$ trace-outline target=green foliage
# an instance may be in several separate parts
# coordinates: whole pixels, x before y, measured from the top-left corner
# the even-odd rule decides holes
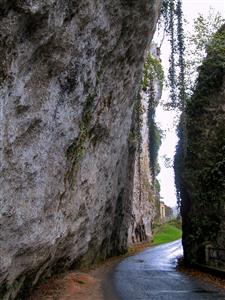
[[[168,220],[168,224],[172,225],[181,230],[182,230],[182,225],[181,218],[178,217],[173,219],[169,221]]]
[[[161,188],[160,183],[158,179],[156,179],[155,182],[155,189],[157,194],[160,194]]]
[[[156,103],[157,99],[155,94],[155,90],[154,83],[159,80],[161,90],[163,88],[164,76],[164,72],[161,63],[159,59],[155,57],[149,52],[145,61],[142,82],[142,89],[148,96],[148,114],[147,119],[148,117],[147,123],[149,131],[149,135],[148,139],[149,145],[149,156],[150,158],[149,163],[149,167],[151,171],[152,175],[155,193],[155,206],[158,213],[155,218],[157,220],[159,217],[159,204],[160,184],[156,177],[159,172],[158,155],[158,151],[161,144],[161,132],[156,123],[155,122],[155,108],[158,103]],[[139,156],[139,164],[138,162],[139,170],[139,176],[141,176],[140,171],[140,154]],[[142,110],[138,106],[135,108],[139,111]],[[141,191],[139,196],[141,197]]]
[[[155,92],[154,83],[157,79],[160,83],[160,88],[163,89],[164,76],[164,72],[161,63],[159,59],[152,56],[151,53],[148,53],[144,66],[144,70],[142,82],[142,90],[148,93],[149,97],[148,106],[148,118],[147,123],[149,131],[149,156],[150,158],[149,163],[150,163],[149,167],[151,171],[155,190],[156,194],[156,203],[159,196],[160,190],[160,185],[156,178],[160,170],[158,162],[158,153],[161,143],[161,139],[162,133],[160,129],[157,125],[155,121],[155,108],[157,105]]]
[[[165,30],[169,36],[169,39],[171,47],[171,51],[169,60],[170,64],[168,72],[168,79],[170,91],[170,101],[167,105],[167,108],[179,108],[183,110],[185,106],[186,101],[185,80],[185,58],[184,60],[185,52],[184,38],[183,21],[182,2],[179,0],[164,0],[162,6],[162,12],[161,14],[164,20]]]
[[[180,72],[177,80],[180,84],[175,86],[175,90],[172,82],[170,85],[176,94],[178,100],[174,106],[174,101],[172,99],[172,107],[178,107],[182,113],[179,126],[179,143],[177,147],[175,159],[175,179],[177,190],[177,196],[178,206],[180,206],[181,200],[180,190],[182,189],[180,171],[183,167],[183,158],[186,154],[187,148],[187,126],[186,107],[188,102],[189,111],[192,104],[195,103],[195,108],[190,110],[195,114],[199,114],[203,108],[202,104],[208,102],[208,94],[217,89],[221,84],[221,66],[224,62],[224,47],[223,36],[217,33],[217,37],[215,37],[215,33],[224,21],[220,14],[215,12],[211,9],[207,17],[200,15],[195,21],[193,30],[186,39],[187,48],[184,45],[184,33],[182,19],[182,14],[181,1],[177,1],[176,15],[177,17],[177,46],[174,51],[177,52],[178,58],[177,64],[180,66]],[[207,61],[205,58],[207,50],[208,56]],[[214,54],[211,60],[210,58],[210,53]],[[194,102],[194,98],[198,98],[198,102]],[[204,64],[201,68],[200,65],[204,60]],[[194,96],[191,98],[194,91]],[[183,58],[186,56],[186,60]],[[174,74],[176,71],[175,67]]]
[[[145,92],[149,88],[152,80],[159,80],[161,86],[161,90],[163,87],[164,77],[164,73],[160,60],[152,56],[150,52],[149,52],[145,61],[143,73],[142,84],[142,88]]]
[[[175,2],[174,0],[170,0],[169,3],[169,24],[168,29],[170,40],[171,49],[170,60],[169,58],[170,65],[168,73],[169,73],[168,77],[169,81],[170,91],[170,95],[171,101],[173,106],[176,106],[177,99],[176,84],[177,86],[176,75],[176,60],[175,62],[176,48],[175,29]]]
[[[225,161],[224,157],[225,149],[225,138],[224,105],[224,91],[220,88],[224,87],[225,69],[225,25],[218,31],[219,27],[225,22],[221,15],[210,10],[209,14],[205,19],[201,14],[195,21],[193,31],[186,40],[187,50],[185,48],[181,0],[164,0],[163,5],[163,16],[165,20],[166,30],[170,37],[171,50],[169,74],[170,96],[171,100],[170,107],[179,108],[182,113],[178,132],[179,136],[179,141],[174,162],[178,204],[181,208],[181,212],[184,222],[184,242],[186,251],[185,255],[189,256],[189,261],[198,260],[202,255],[200,247],[207,241],[225,243],[224,235],[221,231],[221,226],[225,217],[224,209],[225,205]]]
[[[153,237],[153,244],[156,245],[157,245],[174,241],[179,239],[182,237],[182,233],[181,229],[176,226],[178,225],[170,222],[167,222],[157,228],[156,227],[155,233]]]
[[[218,90],[222,83],[224,73],[225,63],[225,33],[220,31],[215,35],[214,41],[208,46],[208,55],[203,64],[200,68],[200,72],[198,78],[197,77],[196,91],[193,97],[190,105],[195,102],[195,99],[199,99],[198,102],[202,106],[201,102],[203,101],[207,103],[208,94]]]
[[[205,17],[201,14],[195,19],[193,29],[188,35],[186,40],[187,46],[186,57],[187,55],[186,63],[187,67],[186,68],[186,75],[188,79],[188,83],[186,87],[188,93],[191,97],[196,87],[196,80],[199,74],[200,69],[199,68],[203,62],[206,56],[206,54],[213,45],[214,50],[219,47],[219,43],[215,43],[215,39],[213,38],[218,30],[225,22],[225,20],[220,13],[216,12],[211,8],[207,16]]]
[[[199,75],[197,79],[196,88],[191,98],[188,102],[186,112],[181,116],[186,118],[186,132],[181,126],[179,133],[180,140],[175,159],[176,183],[179,199],[182,199],[181,210],[184,223],[185,232],[188,232],[185,242],[188,248],[193,250],[190,255],[193,259],[198,260],[198,255],[199,247],[207,241],[217,243],[219,239],[225,244],[224,234],[220,231],[225,218],[224,208],[225,206],[225,132],[224,111],[222,108],[224,104],[225,53],[225,24],[221,29],[216,33],[207,46],[207,57],[203,60],[203,64],[199,69]]]
[[[159,59],[155,57],[149,52],[147,56],[145,61],[142,81],[142,90],[146,92],[149,95],[148,114],[149,142],[150,160],[150,168],[152,172],[153,180],[154,180],[157,174],[158,170],[158,161],[157,159],[158,155],[158,151],[161,144],[161,132],[155,122],[155,108],[157,104],[155,101],[156,99],[155,94],[154,83],[157,79],[159,81],[162,89],[163,87],[164,76],[164,72],[161,63]],[[136,114],[137,118],[136,124],[140,124],[137,129],[140,131],[142,125],[141,121],[140,114],[142,110],[141,105],[141,101],[137,103],[135,109],[140,112]],[[139,143],[141,144],[141,139]]]
[[[178,0],[177,3],[177,11],[176,9],[177,17],[177,38],[178,58],[179,71],[178,80],[178,90],[179,106],[182,112],[183,111],[184,111],[186,104],[186,92],[185,71],[185,57],[184,59],[185,53],[184,30],[183,27],[183,17],[182,4],[180,0]]]
[[[158,162],[158,152],[161,145],[162,133],[160,129],[157,125],[155,121],[155,113],[154,109],[150,108],[148,113],[148,117],[149,137],[149,144],[150,166],[152,173],[153,180],[155,180],[156,176],[157,176],[159,171]]]

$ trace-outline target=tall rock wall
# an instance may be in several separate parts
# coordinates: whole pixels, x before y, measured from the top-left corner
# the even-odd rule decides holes
[[[154,32],[160,9],[160,1],[154,0],[129,1],[125,0],[99,0],[95,1],[87,0],[76,1],[70,0],[20,0],[8,1],[0,0],[0,175],[0,224],[1,228],[0,237],[0,299],[27,298],[19,291],[33,287],[42,275],[71,265],[78,261],[84,264],[89,264],[110,254],[126,250],[132,202],[128,189],[132,184],[132,171],[129,164],[132,150],[128,141],[132,118],[133,104],[138,92],[145,52]]]
[[[159,54],[157,54],[157,45],[153,42],[151,45],[149,54],[151,58],[150,64],[145,63],[145,68],[146,70],[143,75],[142,90],[140,94],[139,103],[136,108],[136,111],[138,115],[136,122],[136,133],[138,137],[137,146],[135,151],[133,160],[134,164],[133,187],[132,215],[132,219],[129,230],[129,244],[146,241],[150,241],[152,236],[152,228],[157,212],[157,197],[155,189],[154,175],[152,166],[155,162],[151,161],[151,147],[153,147],[152,135],[150,135],[150,131],[155,129],[152,125],[154,122],[154,112],[159,100],[161,99],[162,87],[160,81],[155,71],[154,63],[160,64]],[[146,88],[144,84],[146,72],[149,72],[149,80]]]
[[[225,25],[215,36],[208,50],[208,55],[200,69],[200,72],[195,93],[187,107],[186,116],[187,127],[185,132],[181,130],[181,136],[180,145],[176,157],[176,174],[179,192],[181,197],[181,211],[183,219],[183,242],[185,259],[189,263],[211,264],[215,267],[221,267],[225,270],[225,178],[225,64],[225,54],[224,50],[225,44]],[[207,253],[209,246],[213,251],[214,258]]]

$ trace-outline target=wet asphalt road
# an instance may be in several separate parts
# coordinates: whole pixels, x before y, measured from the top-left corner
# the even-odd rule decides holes
[[[180,299],[184,300],[213,299],[225,299],[225,294],[224,294],[214,287],[183,274],[176,271],[175,267],[176,267],[177,258],[182,255],[182,251],[181,240],[158,246],[149,249],[136,255],[127,258],[120,263],[115,269],[112,276],[113,283],[118,299],[123,300],[157,300],[161,299],[166,300],[176,300]]]

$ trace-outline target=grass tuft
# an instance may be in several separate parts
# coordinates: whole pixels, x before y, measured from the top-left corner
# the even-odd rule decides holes
[[[174,241],[181,238],[182,236],[182,231],[170,221],[171,222],[168,222],[163,224],[157,228],[153,237],[153,245],[157,245]]]

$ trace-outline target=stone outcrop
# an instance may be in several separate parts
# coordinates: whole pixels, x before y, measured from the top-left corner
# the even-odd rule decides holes
[[[132,200],[130,191],[133,183],[131,163],[132,151],[128,140],[131,124],[134,100],[138,93],[145,52],[154,32],[160,9],[160,1],[154,0],[129,1],[125,0],[99,0],[95,1],[87,0],[76,1],[70,0],[20,0],[8,1],[0,0],[0,175],[0,229],[0,299],[27,298],[20,292],[35,285],[40,277],[70,266],[77,262],[88,264],[112,254],[126,250]]]
[[[147,94],[142,93],[141,98],[141,107],[142,113],[140,117],[142,122],[142,126],[140,130],[141,140],[141,148],[137,147],[135,152],[134,163],[133,192],[132,213],[132,220],[129,232],[129,242],[132,243],[146,241],[150,240],[152,233],[152,222],[154,218],[154,186],[151,171],[149,165],[150,165],[149,156],[149,129],[147,124],[149,119],[147,118],[148,112],[148,102],[149,98]]]
[[[140,94],[140,103],[138,108],[139,110],[139,121],[140,125],[136,128],[139,138],[133,160],[134,164],[133,189],[132,214],[132,221],[129,230],[128,241],[129,239],[129,244],[146,241],[150,241],[152,236],[152,229],[157,210],[156,203],[157,200],[154,183],[154,174],[152,174],[150,151],[151,144],[151,140],[149,132],[151,129],[149,125],[149,118],[155,118],[148,112],[154,110],[161,97],[162,87],[159,80],[155,74],[150,81],[146,90],[142,90]],[[157,45],[152,42],[150,53],[152,58],[160,63],[160,59],[157,53]]]
[[[225,270],[225,209],[225,161],[224,157],[225,145],[225,57],[224,49],[225,45],[225,25],[215,36],[208,48],[208,55],[200,69],[196,90],[191,100],[188,104],[186,114],[186,130],[181,130],[180,135],[181,139],[176,156],[176,174],[178,186],[178,191],[181,197],[181,210],[183,221],[183,238],[184,254],[186,262],[192,264],[198,263],[203,264],[211,264],[215,267],[223,266]],[[207,258],[206,255],[209,246],[213,250],[213,256]]]

